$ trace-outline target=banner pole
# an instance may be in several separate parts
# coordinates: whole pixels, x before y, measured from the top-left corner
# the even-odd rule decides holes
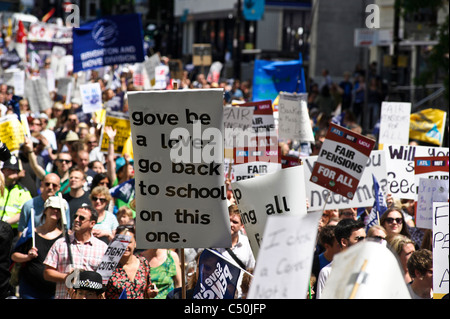
[[[367,266],[368,260],[366,259],[363,264],[359,273],[356,281],[354,285],[351,293],[349,297],[349,299],[354,299],[356,295],[358,289],[364,278],[364,272]]]

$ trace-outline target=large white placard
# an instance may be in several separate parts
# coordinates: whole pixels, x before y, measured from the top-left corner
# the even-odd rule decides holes
[[[321,213],[317,212],[304,215],[269,216],[264,232],[264,240],[261,247],[249,292],[248,299],[305,299],[307,295],[313,257],[314,248],[316,244],[317,228]]]
[[[268,216],[275,215],[303,215],[307,214],[303,166],[298,166],[277,171],[277,172],[232,183],[233,193],[241,214],[241,219],[243,223],[251,245],[253,253],[256,259],[263,237],[264,229]]]
[[[380,123],[379,144],[394,144],[407,145],[409,141],[410,118],[411,108],[411,103],[403,102],[382,102],[381,108]]]
[[[136,191],[136,235],[138,248],[181,248],[188,247],[195,248],[214,247],[218,248],[231,247],[230,225],[226,201],[226,191],[223,172],[223,91],[218,89],[200,90],[177,90],[128,92],[130,120],[134,156]]]
[[[449,202],[434,202],[433,205],[433,289],[434,299],[440,299],[449,293],[449,282],[450,278],[449,267]]]

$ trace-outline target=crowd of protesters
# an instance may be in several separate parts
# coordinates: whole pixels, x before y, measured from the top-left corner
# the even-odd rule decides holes
[[[155,249],[137,252],[134,236],[136,215],[133,195],[126,200],[112,196],[111,188],[134,178],[133,157],[129,152],[116,156],[113,149],[116,132],[114,127],[103,127],[102,121],[94,114],[86,114],[79,100],[74,98],[69,103],[57,92],[50,92],[51,106],[39,113],[33,113],[26,97],[17,101],[21,114],[26,116],[31,135],[27,137],[17,154],[2,162],[2,187],[0,195],[1,235],[0,298],[82,298],[89,295],[93,298],[119,298],[125,290],[128,298],[176,298],[176,289],[181,287],[180,260],[176,250]],[[428,298],[432,295],[428,278],[432,265],[430,251],[429,233],[415,227],[413,218],[407,202],[392,202],[389,213],[384,215],[378,233],[366,234],[361,225],[362,218],[353,210],[328,210],[323,212],[318,231],[318,238],[311,275],[311,285],[319,294],[326,278],[325,272],[331,263],[334,255],[368,236],[384,240],[396,247],[405,275],[413,296]],[[374,128],[385,92],[378,77],[357,69],[354,74],[346,73],[342,82],[334,83],[325,69],[322,81],[310,81],[308,88],[308,106],[316,142],[311,144],[308,156],[317,154],[331,118],[345,110],[344,126],[359,133],[363,131],[361,125],[363,89],[370,89],[371,128]],[[105,110],[115,104],[115,110],[128,114],[127,92],[143,89],[133,83],[132,67],[114,66],[110,71],[119,71],[120,77],[114,87],[101,75],[109,72],[86,71],[88,81],[100,83]],[[185,71],[175,89],[224,88],[224,106],[236,101],[252,101],[251,82],[225,79],[215,82],[209,81],[204,74]],[[108,245],[117,233],[131,234],[132,239],[125,253],[107,285],[100,290],[101,281],[95,271]],[[244,298],[250,284],[248,275],[255,266],[242,224],[232,212],[237,208],[230,204],[230,220],[232,225],[233,247],[237,255],[243,256],[242,249],[247,253],[245,267],[248,271],[238,298]],[[5,105],[1,115],[14,114],[14,87],[3,83],[0,87],[0,104]],[[67,278],[74,268],[85,270],[79,289],[67,290]],[[20,238],[26,232],[33,215],[36,235],[35,244],[30,239],[20,244]],[[101,133],[109,136],[109,152],[101,152]],[[191,289],[196,278],[194,265],[187,284]],[[297,152],[299,144],[287,144],[288,151]],[[364,76],[370,76],[370,88],[364,88]],[[166,89],[174,89],[173,82],[168,81]],[[190,259],[195,263],[197,250]],[[369,136],[376,138],[376,133],[369,132]],[[162,63],[167,63],[168,58],[162,57]],[[121,103],[106,103],[115,99]],[[316,298],[311,292],[308,297]]]

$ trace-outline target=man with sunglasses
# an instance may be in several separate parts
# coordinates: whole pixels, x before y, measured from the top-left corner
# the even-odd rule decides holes
[[[356,220],[352,218],[345,218],[340,220],[335,229],[335,236],[337,241],[341,248],[341,252],[356,244],[361,241],[365,240],[366,236],[365,228],[365,224],[360,220]],[[321,294],[331,271],[333,260],[329,264],[322,268],[319,274],[317,281],[317,285],[316,298],[320,299]]]
[[[21,233],[28,225],[29,219],[31,215],[31,210],[34,209],[34,218],[36,227],[42,224],[42,217],[44,209],[44,204],[47,199],[51,196],[56,196],[60,189],[60,179],[58,175],[54,173],[49,174],[45,175],[41,182],[40,189],[40,195],[36,196],[29,200],[22,206],[18,227],[18,231]],[[67,223],[70,224],[70,210],[67,202],[63,199],[65,206],[67,209],[65,213],[66,215]]]
[[[87,204],[83,204],[76,212],[74,216],[72,229],[73,231],[67,238],[60,238],[51,247],[44,262],[45,267],[44,274],[44,279],[49,281],[56,282],[56,288],[55,299],[70,299],[70,296],[67,284],[75,269],[82,270],[95,271],[100,263],[108,245],[102,241],[93,236],[92,231],[98,219],[98,214],[94,208]],[[69,248],[70,249],[73,265],[69,258]]]

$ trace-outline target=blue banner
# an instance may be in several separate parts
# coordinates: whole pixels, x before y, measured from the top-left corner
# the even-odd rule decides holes
[[[244,0],[243,7],[243,14],[245,19],[251,21],[256,21],[262,19],[262,17],[264,13],[265,4],[265,0]]]
[[[127,15],[119,15],[102,18],[73,29],[73,46],[74,72],[102,67],[108,65],[131,63],[135,63],[144,61],[143,34],[140,14],[129,14]]]
[[[198,265],[199,273],[198,280],[193,293],[193,299],[234,299],[236,288],[241,269],[226,260],[218,253],[205,249],[202,253],[199,259],[199,267]]]
[[[253,87],[253,101],[270,100],[274,101],[280,92],[296,93],[306,93],[305,77],[304,74],[302,58],[300,54],[299,60],[283,61],[277,61],[255,60],[254,68]]]

